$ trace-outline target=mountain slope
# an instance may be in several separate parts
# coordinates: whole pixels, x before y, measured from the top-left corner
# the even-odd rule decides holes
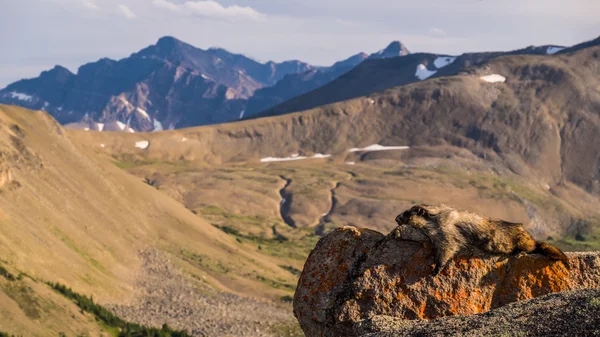
[[[195,324],[213,335],[221,335],[214,323],[219,317],[221,327],[238,320],[236,326],[245,331],[252,331],[261,324],[282,323],[290,316],[271,302],[259,302],[232,294],[222,295],[214,290],[271,299],[291,292],[290,288],[273,288],[265,280],[278,280],[283,284],[294,283],[294,276],[279,266],[297,263],[260,253],[254,246],[241,244],[187,209],[178,202],[118,168],[99,149],[90,149],[75,142],[58,123],[44,112],[0,105],[0,202],[3,206],[0,212],[0,265],[18,275],[28,275],[38,282],[59,282],[106,305],[129,305],[144,298],[141,276],[146,272],[149,264],[172,271],[179,270],[184,276],[178,286],[193,290],[186,295],[195,303]],[[52,320],[36,320],[37,315],[23,315],[22,310],[39,302],[39,315],[46,318],[57,314],[54,297],[47,288],[36,286],[30,297],[17,296],[10,289],[18,283],[0,282],[0,298],[15,298],[20,303],[1,308],[8,311],[0,316],[0,331],[36,335],[40,327],[55,336],[61,331]],[[252,318],[224,317],[220,300],[236,302],[240,312],[247,312],[249,307],[261,307]],[[79,316],[70,324],[69,315],[61,319],[69,326],[86,327],[87,318]],[[176,318],[168,318],[168,325],[185,328]],[[157,275],[155,286],[161,288],[164,276]],[[203,296],[209,296],[212,300],[207,303]],[[11,317],[19,317],[18,321],[11,321]],[[257,272],[263,279],[254,276]]]
[[[106,142],[108,151],[137,158],[172,160],[180,159],[210,162],[258,162],[259,158],[272,157],[287,157],[295,153],[315,153],[332,154],[338,161],[347,158],[349,149],[377,143],[388,145],[407,145],[413,147],[436,146],[450,146],[464,149],[492,164],[496,170],[506,170],[527,178],[530,182],[551,192],[571,182],[598,196],[600,142],[596,132],[599,128],[600,94],[598,90],[598,45],[572,53],[552,56],[516,55],[499,57],[480,67],[471,68],[469,73],[449,77],[437,78],[390,89],[367,97],[350,100],[287,116],[247,121],[208,128],[185,129],[178,133],[169,133],[147,136],[152,144],[144,152],[125,146],[134,137],[123,135],[123,139],[109,138],[99,134],[85,134],[86,138],[94,143]],[[492,74],[499,74],[507,79],[505,83],[490,83],[483,79]],[[177,150],[164,151],[176,145]]]
[[[480,66],[495,58],[506,55],[550,55],[562,50],[562,47],[552,46],[541,46],[539,47],[530,47],[508,52],[496,52],[468,53],[458,56],[453,56],[423,53],[417,53],[395,58],[382,58],[372,56],[355,68],[324,86],[303,95],[298,96],[268,110],[258,113],[253,117],[261,117],[279,115],[297,111],[301,111],[328,104],[368,95],[394,87],[413,83],[431,78],[456,75],[474,66]]]
[[[320,87],[332,81],[353,68],[367,58],[366,53],[359,53],[345,60],[336,63],[330,67],[322,69],[315,69],[300,73],[287,75],[273,86],[260,89],[249,99],[247,107],[243,117],[249,117],[292,98],[303,94]]]

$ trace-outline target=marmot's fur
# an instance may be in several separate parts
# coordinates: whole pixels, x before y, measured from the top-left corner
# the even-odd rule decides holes
[[[481,251],[496,255],[507,256],[525,253],[543,255],[551,259],[562,261],[565,267],[569,268],[567,256],[559,249],[549,244],[536,241],[523,227],[521,223],[513,223],[490,218],[466,211],[462,211],[443,205],[436,206],[421,204],[413,207],[396,216],[397,225],[408,225],[421,230],[431,241],[435,247],[435,266],[432,274],[437,275],[458,252],[473,253]]]

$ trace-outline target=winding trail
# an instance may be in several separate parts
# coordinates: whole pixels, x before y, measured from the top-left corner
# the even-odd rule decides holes
[[[284,222],[289,226],[293,228],[297,228],[294,220],[289,215],[290,210],[292,202],[293,195],[285,190],[292,184],[292,180],[283,176],[280,176],[286,183],[283,188],[279,192],[282,199],[280,202],[280,214]]]

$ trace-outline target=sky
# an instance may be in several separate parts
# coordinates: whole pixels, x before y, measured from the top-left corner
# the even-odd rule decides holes
[[[592,0],[322,0],[3,0],[0,16],[0,89],[19,79],[35,77],[42,71],[61,64],[75,73],[80,65],[105,57],[120,59],[156,42],[160,36],[170,35],[203,49],[217,46],[261,60],[279,61],[297,59],[316,65],[329,65],[359,52],[374,53],[396,39],[402,41],[411,52],[433,52],[453,55],[474,51],[510,50],[533,45],[571,45],[598,37],[600,33],[600,1]]]

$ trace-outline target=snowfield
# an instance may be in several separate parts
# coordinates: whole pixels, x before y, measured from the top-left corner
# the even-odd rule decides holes
[[[33,96],[23,93],[21,93],[13,91],[13,92],[8,93],[12,96],[10,97],[23,101],[31,101],[33,98]]]
[[[451,57],[448,56],[444,57],[439,57],[434,60],[434,64],[436,67],[436,68],[440,69],[448,65],[453,63],[456,59],[456,57]]]
[[[116,122],[120,130],[124,130],[126,126],[127,125],[119,121]]]
[[[163,127],[161,122],[155,119],[154,118],[154,122],[153,123],[154,127],[153,131],[155,132],[159,131],[163,131]]]
[[[564,47],[560,47],[550,46],[552,47],[548,47],[546,52],[548,55],[552,55],[561,51],[565,49]]]
[[[135,143],[135,146],[136,148],[145,149],[149,147],[149,141],[139,141]]]
[[[331,157],[331,154],[321,154],[319,153],[312,156],[313,157],[300,156],[297,154],[295,154],[289,157],[280,158],[274,157],[269,157],[263,158],[259,161],[263,163],[268,162],[277,162],[292,161],[310,159],[320,159],[327,158]]]
[[[488,75],[480,77],[480,79],[489,83],[495,83],[499,82],[504,83],[506,80],[506,78],[498,74],[490,74],[492,75]]]
[[[363,148],[352,148],[347,152],[365,152],[380,151],[401,150],[405,150],[411,148],[408,146],[383,146],[378,144],[374,144]]]
[[[419,64],[417,67],[416,71],[415,76],[421,80],[424,80],[434,75],[437,71],[432,71],[428,70],[426,66],[422,64]]]

